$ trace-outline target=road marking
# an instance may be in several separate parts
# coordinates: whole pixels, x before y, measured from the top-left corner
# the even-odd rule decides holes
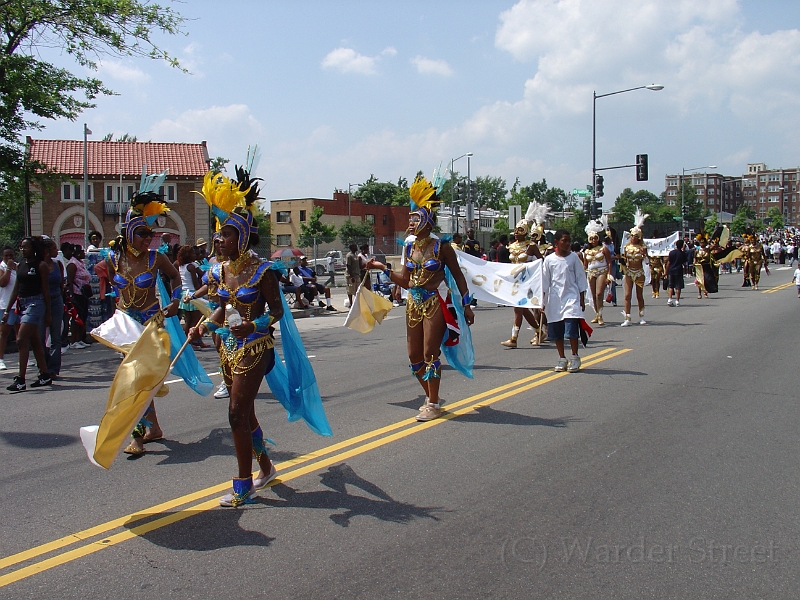
[[[793,282],[788,282],[763,291],[760,293],[773,293],[777,291],[783,290],[795,285]]]
[[[486,391],[447,406],[446,411],[439,419],[421,423],[411,417],[390,425],[352,438],[276,465],[279,472],[304,463],[312,463],[292,470],[271,482],[270,486],[294,479],[446,422],[480,408],[567,376],[575,376],[566,372],[543,371],[530,376]],[[189,517],[218,507],[218,500],[213,498],[129,529],[16,570],[0,577],[0,588],[33,575],[164,527]],[[226,490],[230,484],[226,482],[166,502],[4,558],[0,559],[0,569],[25,561],[78,542],[84,541],[117,528],[157,515],[174,508]],[[627,353],[631,349],[608,348],[588,356],[584,360],[583,367],[594,365]],[[316,459],[364,441],[401,428],[405,429],[317,461],[312,462]]]

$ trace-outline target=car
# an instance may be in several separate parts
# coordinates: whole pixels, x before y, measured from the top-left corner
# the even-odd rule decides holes
[[[327,261],[328,257],[333,257],[335,271],[344,271],[346,267],[345,254],[339,250],[329,250],[324,257],[308,261],[309,265],[313,267],[317,276],[323,276],[327,274]]]

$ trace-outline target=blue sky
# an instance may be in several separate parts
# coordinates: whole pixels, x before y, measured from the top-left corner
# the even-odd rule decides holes
[[[713,163],[724,174],[743,174],[749,161],[787,168],[800,165],[794,115],[800,107],[800,3],[721,0],[642,0],[635,2],[605,0],[437,1],[294,1],[210,2],[193,0],[172,5],[186,17],[185,36],[158,37],[159,44],[181,59],[191,75],[147,59],[104,58],[97,76],[120,95],[101,99],[76,122],[45,121],[46,129],[32,137],[80,140],[84,121],[99,139],[108,132],[133,134],[144,141],[208,142],[210,154],[241,162],[249,144],[258,144],[264,152],[259,171],[267,198],[331,197],[333,190],[362,182],[372,175],[393,182],[472,151],[471,174],[505,177],[510,187],[517,176],[524,185],[546,178],[548,184],[568,190],[591,183],[592,89],[599,94],[651,83],[664,84],[662,92],[641,90],[597,100],[597,164],[602,167],[632,163],[638,152],[650,156],[650,182],[636,183],[633,169],[606,172],[606,208],[625,186],[663,192],[664,174]],[[46,50],[45,57],[85,75],[70,59]],[[466,159],[459,160],[455,168],[466,173]]]

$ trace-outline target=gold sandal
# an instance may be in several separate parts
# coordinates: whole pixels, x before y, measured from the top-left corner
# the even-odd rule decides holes
[[[123,452],[130,455],[137,456],[144,454],[147,451],[143,448],[139,448],[135,447],[131,442],[129,445],[124,448]]]

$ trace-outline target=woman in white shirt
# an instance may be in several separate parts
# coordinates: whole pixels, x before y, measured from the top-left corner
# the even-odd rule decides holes
[[[15,261],[15,252],[10,246],[6,246],[2,252],[2,262],[0,262],[0,315],[6,310],[13,290],[16,278],[17,264]],[[7,341],[12,331],[18,330],[19,320],[19,316],[10,310],[8,319],[6,323],[0,322],[0,370],[6,370],[7,367],[4,361],[4,354]]]

